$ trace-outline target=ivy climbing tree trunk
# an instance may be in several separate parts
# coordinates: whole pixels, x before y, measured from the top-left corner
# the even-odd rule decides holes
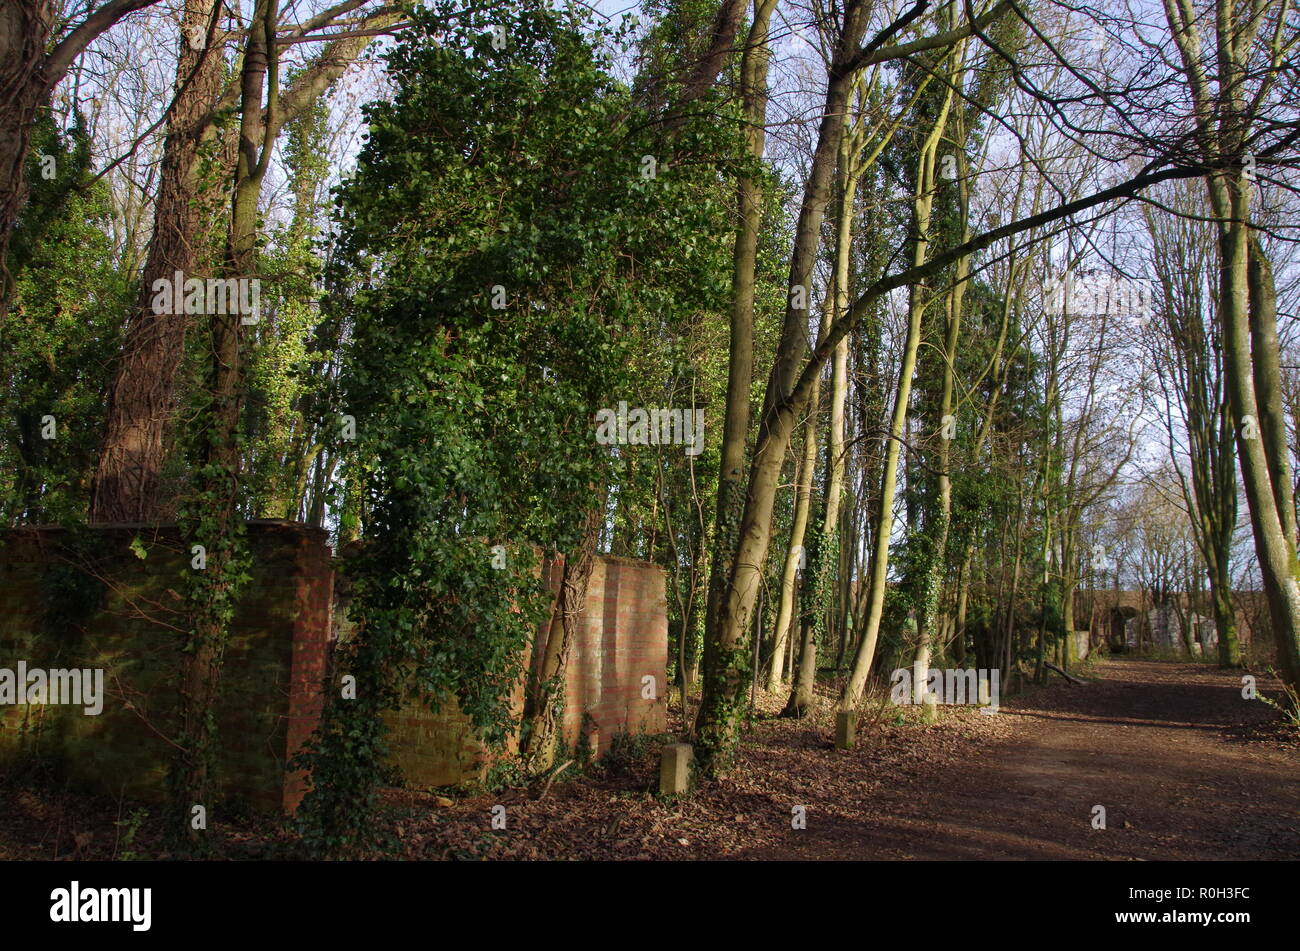
[[[223,6],[214,0],[187,0],[181,16],[181,34],[176,76],[177,95],[169,110],[154,221],[138,302],[128,324],[110,392],[106,427],[92,486],[92,520],[108,522],[149,522],[169,518],[175,500],[160,490],[159,477],[166,463],[165,435],[178,403],[177,380],[191,315],[180,313],[156,314],[152,307],[154,281],[171,280],[176,272],[196,278],[220,257],[223,240],[210,234],[220,223],[219,206],[227,199],[241,144],[238,136],[224,133],[217,119],[224,108],[235,108],[244,123],[243,87],[229,85],[218,25]],[[383,6],[355,20],[356,33],[337,34],[294,77],[282,94],[276,117],[257,106],[256,117],[273,131],[272,142],[285,121],[304,114],[356,60],[378,33],[399,21],[402,13]],[[315,31],[333,24],[345,11],[340,7],[310,22]],[[297,28],[295,40],[309,39],[303,28]]]
[[[729,566],[725,556],[716,565],[705,646],[704,690],[697,722],[699,761],[706,776],[727,768],[734,753],[744,684],[749,667],[746,641],[771,532],[773,497],[793,427],[793,418],[785,413],[774,419],[768,409],[790,398],[799,371],[808,329],[808,299],[822,221],[830,196],[834,167],[847,115],[853,75],[847,64],[858,51],[869,14],[863,3],[852,0],[844,8],[842,28],[836,42],[819,133],[802,201],[791,260],[787,305],[776,358],[766,391],[761,439],[766,428],[771,438],[765,451],[756,452],[738,534],[719,532],[718,547],[734,548]],[[809,404],[806,392],[794,408],[801,413]],[[730,491],[738,490],[742,483],[737,477]]]
[[[750,403],[753,374],[753,326],[756,264],[764,194],[763,183],[756,173],[741,175],[737,190],[738,223],[733,254],[732,301],[730,320],[728,376],[720,465],[713,563],[711,567],[706,618],[714,617],[724,592],[721,581],[730,573],[738,523],[743,502],[746,450],[750,425]],[[741,95],[746,124],[746,143],[750,159],[755,165],[763,159],[768,92],[767,81],[769,59],[768,28],[776,0],[756,0],[741,67]]]
[[[929,290],[923,283],[910,284],[907,331],[899,373],[881,482],[880,503],[874,534],[875,542],[868,581],[867,612],[850,675],[840,698],[841,710],[856,710],[870,672],[876,649],[885,596],[900,450],[906,427],[913,380],[922,333],[923,316],[928,304]],[[916,186],[913,198],[913,267],[923,266],[929,258],[930,230],[936,180],[936,155],[952,100],[950,86],[938,116],[917,155]]]
[[[533,696],[527,700],[527,722],[523,730],[524,746],[521,752],[525,768],[529,774],[543,773],[553,765],[556,748],[562,732],[565,706],[564,681],[579,619],[584,611],[597,541],[604,522],[605,511],[602,505],[590,509],[582,539],[576,550],[566,555],[538,672],[534,684]]]
[[[214,246],[212,232],[221,219],[220,204],[228,190],[227,173],[233,161],[212,134],[211,114],[224,86],[226,65],[215,37],[219,4],[214,0],[187,0],[182,12],[176,75],[177,95],[168,116],[154,212],[154,229],[149,245],[136,306],[126,328],[108,402],[106,430],[91,489],[91,521],[152,523],[167,515],[159,483],[165,457],[164,430],[174,411],[175,381],[182,361],[189,318],[179,306],[156,312],[154,284],[159,280],[170,282],[178,271],[186,279],[206,270],[219,248]],[[205,142],[209,147],[209,164],[202,161]],[[201,44],[190,39],[202,36]]]
[[[199,847],[203,837],[191,814],[196,805],[210,811],[215,790],[212,780],[217,744],[215,712],[226,645],[243,577],[242,525],[237,508],[241,454],[240,425],[244,395],[242,340],[243,321],[259,318],[228,307],[225,314],[210,314],[210,351],[203,406],[198,416],[197,459],[191,496],[186,500],[184,518],[191,543],[203,547],[206,564],[191,577],[190,600],[191,628],[181,682],[179,761],[175,766],[172,808],[180,836],[192,846]],[[278,89],[278,52],[275,37],[279,0],[258,0],[247,36],[241,75],[241,117],[238,158],[223,277],[251,281],[256,272],[258,201],[273,149],[279,116]],[[264,93],[267,97],[265,125],[261,111]]]
[[[940,383],[938,448],[936,453],[938,491],[930,534],[933,546],[923,581],[917,620],[917,647],[913,669],[928,671],[932,655],[941,636],[938,603],[948,561],[948,544],[952,512],[952,448],[956,427],[954,412],[957,350],[960,336],[963,301],[969,275],[970,258],[962,255],[954,267],[953,284],[945,296],[945,327],[940,357],[942,365]],[[959,163],[959,191],[958,212],[962,227],[960,242],[965,243],[970,237],[968,208],[967,165],[963,148],[965,138],[959,111],[954,121],[955,133],[953,138],[962,157]],[[959,84],[962,78],[957,74],[951,81]]]
[[[836,347],[831,358],[831,386],[829,404],[829,427],[826,444],[825,485],[819,529],[807,561],[807,588],[802,611],[796,680],[783,713],[788,716],[802,717],[810,710],[814,698],[817,663],[817,634],[825,615],[830,572],[839,559],[838,532],[845,466],[844,454],[845,408],[848,387],[847,374],[848,340],[846,336]],[[824,331],[829,331],[848,310],[854,198],[864,165],[861,154],[865,130],[860,124],[842,138],[838,164],[839,189],[835,239],[835,259],[831,297],[823,311]],[[815,385],[810,399],[809,430],[813,431],[819,402],[818,389]],[[816,457],[810,454],[804,458],[811,473],[807,479],[809,497],[812,492],[811,464]]]

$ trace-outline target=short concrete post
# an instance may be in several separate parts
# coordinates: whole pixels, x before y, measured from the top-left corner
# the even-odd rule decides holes
[[[849,750],[854,748],[857,722],[857,713],[849,711],[837,711],[835,725],[835,749]]]
[[[664,795],[674,795],[687,792],[690,784],[690,769],[693,758],[693,746],[685,743],[665,744],[662,754],[660,773],[660,793]]]
[[[928,692],[923,699],[922,711],[923,713],[923,721],[928,724],[932,724],[938,721],[938,714],[936,698],[934,692]]]

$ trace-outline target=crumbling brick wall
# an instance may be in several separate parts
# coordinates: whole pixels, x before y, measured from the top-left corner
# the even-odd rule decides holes
[[[159,801],[173,750],[181,636],[180,593],[192,560],[175,527],[111,526],[76,535],[54,526],[0,531],[0,668],[14,669],[20,660],[34,668],[103,668],[106,694],[102,714],[88,717],[80,707],[45,705],[0,705],[0,766],[10,766],[27,755],[56,768],[75,784],[110,796]],[[320,715],[334,577],[325,532],[296,523],[270,520],[249,522],[247,538],[252,564],[226,650],[217,715],[221,741],[218,769],[225,795],[260,810],[294,809],[302,793],[302,778],[286,772],[287,760],[314,728]]]
[[[668,651],[665,576],[660,567],[624,558],[595,557],[584,609],[565,671],[563,731],[565,744],[572,748],[583,738],[595,757],[607,752],[617,734],[660,733],[666,729],[665,678]],[[467,719],[451,700],[435,712],[414,699],[389,716],[393,755],[408,785],[419,788],[450,786],[482,778],[493,757],[477,740]],[[558,592],[562,565],[556,561],[542,566],[551,593]],[[523,712],[523,682],[514,696],[516,712]],[[517,751],[517,737],[506,745],[505,753]],[[540,651],[533,651],[535,670],[540,666]]]
[[[148,801],[161,800],[172,755],[183,620],[180,595],[192,558],[175,527],[110,526],[73,533],[55,526],[0,530],[0,668],[102,668],[105,672],[104,708],[99,716],[87,716],[79,706],[0,705],[0,770],[28,756],[56,769],[75,785],[108,795]],[[292,522],[265,519],[247,524],[252,567],[230,633],[217,712],[220,735],[219,777],[225,796],[259,810],[294,810],[305,791],[304,777],[289,772],[286,764],[319,724],[334,637],[348,623],[335,608],[335,571],[325,532]],[[616,734],[663,731],[667,637],[664,572],[656,566],[623,559],[597,558],[566,677],[565,740],[574,745],[585,725],[594,753],[606,752]],[[449,786],[480,776],[489,759],[467,721],[450,702],[438,714],[416,700],[389,717],[394,755],[410,786]],[[558,585],[558,564],[545,567],[553,591]],[[514,696],[516,712],[522,712],[523,679]]]

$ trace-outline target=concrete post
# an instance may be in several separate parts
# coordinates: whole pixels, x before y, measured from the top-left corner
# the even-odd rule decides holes
[[[856,731],[857,717],[856,712],[844,711],[837,711],[835,725],[835,749],[849,750],[854,748]]]
[[[664,795],[674,795],[687,792],[690,784],[690,768],[693,758],[693,746],[685,743],[676,743],[663,746],[660,773],[660,793]]]

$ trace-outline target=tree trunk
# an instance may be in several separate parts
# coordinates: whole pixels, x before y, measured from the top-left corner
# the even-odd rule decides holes
[[[158,481],[165,462],[164,431],[174,412],[175,381],[183,358],[189,315],[154,312],[155,280],[171,281],[178,271],[184,280],[193,277],[206,278],[215,251],[212,228],[220,218],[220,202],[234,158],[233,154],[217,156],[216,174],[201,171],[205,140],[211,145],[209,114],[220,98],[226,65],[218,49],[194,49],[188,38],[198,32],[207,35],[217,0],[187,0],[182,16],[176,80],[178,94],[167,124],[154,217],[154,226],[135,310],[127,326],[109,397],[105,435],[92,485],[91,520],[99,522],[152,522],[167,518],[170,499],[163,499]]]
[[[48,97],[50,89],[43,74],[46,48],[50,40],[55,18],[54,4],[49,0],[17,0],[0,6],[0,342],[12,293],[12,280],[7,268],[9,244],[14,225],[27,197],[26,164],[31,132],[39,107]]]
[[[237,139],[220,134],[213,122],[215,108],[223,103],[226,67],[215,33],[216,0],[185,0],[177,74],[177,97],[168,119],[154,223],[139,299],[126,331],[110,394],[106,430],[92,487],[92,521],[155,522],[169,517],[172,500],[160,495],[158,478],[166,461],[166,429],[175,412],[177,373],[185,347],[189,315],[153,313],[153,282],[208,269],[222,241],[204,226],[216,221],[231,175],[236,173]],[[370,31],[394,24],[402,14],[382,10],[355,22],[358,35],[330,41],[290,83],[274,116],[257,104],[254,117],[272,145],[285,121],[306,111],[356,59],[371,41]],[[188,37],[207,36],[208,42],[192,45]],[[158,0],[134,0],[139,7]]]
[[[1292,689],[1300,683],[1300,569],[1278,501],[1280,495],[1271,482],[1276,466],[1268,459],[1266,438],[1261,438],[1261,406],[1271,415],[1282,416],[1280,389],[1272,387],[1268,374],[1255,375],[1253,363],[1277,360],[1277,355],[1251,353],[1251,320],[1249,296],[1249,238],[1250,184],[1242,174],[1216,174],[1210,178],[1211,200],[1220,219],[1220,315],[1224,329],[1225,375],[1237,430],[1237,446],[1265,593],[1268,602],[1281,673]],[[1266,349],[1277,337],[1261,333],[1254,342]]]
[[[1248,249],[1248,287],[1252,369],[1259,410],[1258,428],[1262,437],[1277,508],[1285,535],[1293,550],[1297,543],[1296,515],[1285,409],[1283,403],[1279,345],[1277,335],[1277,299],[1271,265],[1256,234],[1250,232]],[[1260,399],[1262,394],[1268,394],[1270,398]]]
[[[543,772],[553,765],[556,746],[563,728],[565,671],[570,657],[579,619],[585,609],[587,590],[594,563],[595,549],[604,520],[604,505],[590,510],[582,539],[577,549],[566,556],[560,586],[548,631],[541,667],[536,680],[536,689],[528,705],[528,721],[523,732],[525,744],[521,754],[527,773],[534,774]]]
[[[832,356],[829,430],[826,449],[825,486],[820,531],[809,560],[805,581],[808,586],[808,594],[801,602],[801,634],[799,644],[799,666],[794,687],[783,712],[786,716],[803,717],[810,710],[815,694],[817,647],[817,629],[825,615],[825,596],[828,589],[828,573],[838,561],[838,532],[844,473],[844,438],[847,379],[848,338],[844,337],[837,344]],[[846,134],[841,141],[839,164],[840,191],[836,224],[833,294],[824,311],[821,333],[828,333],[836,320],[843,319],[848,310],[852,235],[852,210],[860,172],[858,151],[861,146],[861,134]],[[809,429],[814,432],[819,400],[819,389],[815,385],[810,400]],[[812,477],[807,480],[811,499]]]
[[[781,608],[783,613],[778,619],[778,624],[784,623],[790,637],[799,629],[800,637],[794,642],[794,686],[784,714],[802,716],[807,704],[811,704],[816,670],[815,644],[810,651],[806,638],[807,634],[799,623],[799,613],[794,610],[795,604],[802,604],[810,595],[813,587],[804,548],[805,533],[810,514],[813,483],[815,479],[817,441],[816,437],[819,409],[820,383],[814,385],[805,426],[805,441],[796,511],[796,523],[799,552],[794,551],[794,536],[792,528],[791,551],[787,553],[786,571],[790,576],[791,596],[788,613],[784,595],[784,576]],[[803,577],[796,598],[794,569],[804,567]],[[780,686],[769,681],[769,690],[775,690]]]
[[[875,543],[870,568],[867,616],[855,656],[851,673],[840,700],[841,711],[855,711],[870,673],[878,638],[885,597],[901,441],[904,437],[913,380],[922,333],[922,318],[927,305],[925,284],[914,284],[910,287],[908,328],[899,374],[881,483],[880,504],[874,531]],[[934,197],[936,153],[952,100],[950,89],[938,116],[918,155],[913,215],[914,242],[912,260],[914,267],[924,264],[929,256],[929,235]],[[928,649],[924,660],[928,668]]]
[[[173,785],[173,811],[182,825],[174,830],[194,845],[202,838],[187,820],[191,806],[208,802],[217,738],[214,715],[230,620],[233,615],[239,589],[240,528],[237,509],[241,452],[238,438],[244,395],[242,344],[243,315],[234,307],[234,313],[209,315],[211,352],[206,383],[207,405],[199,412],[198,462],[189,506],[193,531],[189,541],[205,546],[208,562],[195,581],[190,600],[191,630],[180,692],[181,755]],[[257,210],[261,187],[269,164],[278,112],[278,53],[275,42],[278,0],[258,0],[248,33],[241,78],[241,114],[239,153],[223,277],[250,280],[256,269]],[[268,88],[267,123],[262,122],[262,96]]]
[[[697,736],[701,770],[707,775],[715,775],[727,767],[734,753],[747,663],[745,639],[768,548],[775,491],[796,418],[808,409],[808,395],[793,396],[808,329],[807,300],[825,209],[829,201],[833,171],[846,118],[851,78],[843,66],[858,48],[867,20],[862,3],[853,0],[846,8],[843,32],[837,45],[825,99],[825,107],[796,229],[785,318],[775,362],[766,391],[763,420],[753,461],[733,560],[717,584],[717,610],[711,610],[705,650],[704,690],[697,722]]]
[[[795,504],[788,548],[783,566],[781,590],[774,632],[773,654],[766,688],[774,693],[783,681],[786,640],[795,617],[796,589],[797,574],[806,562],[804,551],[804,541],[811,503],[812,487],[815,475],[817,436],[817,413],[815,409],[809,413],[805,423],[803,455],[798,470]],[[815,407],[816,401],[815,395],[812,401]]]

